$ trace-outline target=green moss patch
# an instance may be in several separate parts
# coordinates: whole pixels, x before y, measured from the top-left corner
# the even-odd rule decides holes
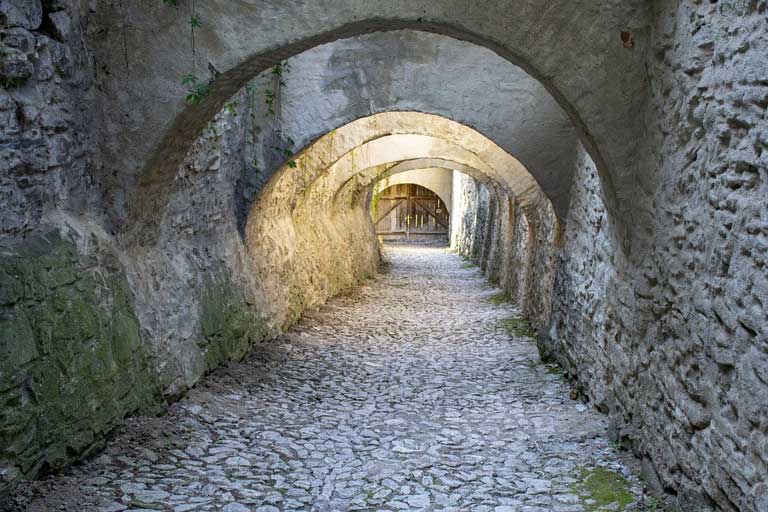
[[[629,483],[622,475],[603,467],[581,468],[577,482],[572,485],[572,491],[579,497],[586,512],[594,512],[609,511],[622,512],[635,501],[633,495],[628,491]]]
[[[206,368],[210,370],[220,365],[224,360],[240,360],[248,353],[255,343],[262,341],[269,336],[269,329],[266,322],[256,314],[254,310],[242,296],[234,291],[238,287],[226,280],[209,284],[203,297],[201,325],[203,336],[201,347],[205,355]]]
[[[0,496],[9,491],[20,477],[35,477],[41,468],[60,469],[90,450],[128,414],[157,412],[163,403],[156,375],[149,362],[151,356],[141,338],[139,323],[134,312],[130,290],[117,258],[107,249],[95,247],[99,257],[80,254],[73,243],[53,232],[42,236],[32,236],[17,245],[4,248],[0,256],[0,408],[0,440],[12,477],[0,483]]]
[[[494,305],[498,305],[507,304],[511,302],[511,297],[505,292],[501,292],[491,295],[487,299],[487,301]]]
[[[501,320],[498,325],[511,336],[524,337],[535,337],[536,333],[528,320],[522,317],[512,317]]]
[[[466,262],[461,265],[462,270],[463,269],[471,269],[476,268],[476,265],[470,262]]]

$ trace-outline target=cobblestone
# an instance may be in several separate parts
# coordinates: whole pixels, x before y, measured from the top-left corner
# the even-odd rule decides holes
[[[623,459],[607,442],[605,417],[569,397],[569,388],[558,373],[540,362],[533,339],[511,336],[500,323],[519,312],[510,304],[492,305],[487,298],[499,292],[485,282],[479,270],[462,266],[461,258],[436,247],[386,246],[386,272],[307,317],[285,335],[255,351],[248,359],[215,372],[173,408],[165,427],[150,428],[145,445],[135,447],[130,439],[118,436],[102,455],[64,477],[74,496],[80,493],[78,510],[114,511],[135,510],[258,512],[372,510],[420,510],[556,512],[623,510],[613,503],[603,508],[573,490],[585,468],[605,467],[626,477],[632,498],[642,503],[642,487]],[[66,509],[44,494],[32,500],[28,510]],[[636,502],[624,510],[643,510]]]

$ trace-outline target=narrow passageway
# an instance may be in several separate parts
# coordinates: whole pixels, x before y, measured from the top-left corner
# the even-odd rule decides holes
[[[534,341],[509,330],[518,311],[509,304],[493,304],[494,290],[475,268],[438,246],[385,245],[385,272],[350,294],[336,299],[245,360],[215,372],[162,418],[135,418],[98,458],[60,478],[36,484],[45,488],[29,510],[166,510],[287,511],[400,510],[527,511],[639,510],[627,504],[640,496],[640,489],[606,439],[606,419],[568,396],[569,388],[554,369],[540,363]]]

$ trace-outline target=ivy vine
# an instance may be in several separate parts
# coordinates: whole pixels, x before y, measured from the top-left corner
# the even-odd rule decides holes
[[[198,68],[195,31],[204,25],[201,18],[196,12],[196,0],[189,0],[189,8],[190,44],[192,56],[192,65],[193,71],[184,75],[181,80],[181,85],[186,87],[185,101],[191,105],[197,105],[210,93],[212,82],[215,77],[205,80],[199,77],[196,72]],[[274,78],[274,84],[272,88],[267,88],[264,93],[264,102],[267,108],[267,116],[275,118],[277,114],[275,106],[279,103],[279,96],[281,88],[286,86],[286,76],[290,71],[290,64],[286,61],[282,61],[274,66],[271,73]],[[257,143],[258,137],[255,108],[255,100],[257,89],[256,83],[252,83],[247,86],[249,107],[251,118],[251,133],[253,144]],[[287,160],[286,165],[290,168],[296,168],[297,164],[294,158],[293,150],[280,145],[275,145],[271,148],[283,155]],[[236,117],[239,102],[235,100],[225,104],[224,108]],[[168,6],[178,7],[178,0],[162,0],[162,3]],[[290,146],[294,147],[294,141],[289,137],[283,140]],[[258,172],[257,161],[254,157],[253,163],[254,167]],[[278,138],[282,141],[279,130],[277,130]]]
[[[210,82],[203,82],[195,74],[187,74],[182,79],[181,84],[187,86],[187,94],[185,98],[185,101],[190,104],[199,104],[202,100],[210,91]]]
[[[195,31],[203,25],[201,17],[197,14],[196,7],[196,0],[189,0],[189,18],[188,23],[190,27],[190,45],[192,57],[192,65],[193,71],[184,75],[181,80],[181,84],[187,88],[185,100],[188,104],[195,105],[199,104],[205,96],[209,95],[212,82],[212,78],[207,80],[202,79],[198,77],[196,72],[198,67],[197,58]],[[178,0],[162,0],[164,5],[178,7]]]

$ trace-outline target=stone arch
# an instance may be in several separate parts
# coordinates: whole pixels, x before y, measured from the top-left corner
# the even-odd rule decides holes
[[[333,202],[345,201],[350,202],[350,195],[355,194],[355,189],[358,189],[357,195],[360,196],[359,189],[368,187],[370,196],[371,189],[370,185],[378,179],[384,179],[388,176],[419,169],[430,168],[436,168],[456,171],[470,176],[481,183],[493,183],[492,179],[474,168],[464,164],[442,158],[418,158],[416,159],[402,161],[397,164],[373,167],[364,170],[347,180],[337,192]]]
[[[265,197],[295,197],[319,185],[326,189],[319,197],[326,201],[351,177],[366,169],[426,158],[433,159],[451,160],[466,168],[472,168],[504,185],[525,207],[538,201],[540,189],[536,181],[517,159],[500,148],[492,141],[472,129],[442,117],[416,112],[385,112],[356,120],[318,140],[295,158],[296,171],[284,167],[270,182],[261,194]],[[295,207],[295,203],[275,200],[275,206],[282,209]],[[333,184],[317,182],[329,179],[335,180]],[[260,202],[263,207],[270,200],[262,198]],[[301,179],[296,178],[301,172]]]
[[[639,0],[611,9],[612,16],[596,16],[606,10],[601,2],[584,6],[562,0],[547,6],[518,2],[480,9],[470,1],[454,0],[439,3],[405,2],[390,4],[339,2],[331,8],[281,6],[268,15],[253,6],[230,2],[210,2],[201,6],[201,16],[210,22],[200,40],[202,56],[216,65],[218,76],[209,95],[199,106],[183,107],[178,89],[163,87],[184,75],[186,44],[167,35],[186,24],[185,17],[166,12],[141,12],[137,6],[134,21],[137,28],[124,44],[131,49],[159,39],[166,51],[151,55],[139,70],[114,79],[113,90],[128,89],[137,97],[129,99],[146,130],[120,158],[125,169],[139,177],[130,205],[132,223],[150,239],[157,215],[148,216],[163,200],[183,155],[205,124],[250,77],[293,55],[328,42],[374,32],[409,29],[437,33],[488,48],[539,80],[566,112],[601,171],[610,198],[614,177],[632,176],[634,150],[625,143],[641,130],[637,114],[646,93],[641,52],[628,53],[620,44],[616,25],[645,28],[649,14]],[[158,92],[151,102],[142,97],[147,89]],[[125,80],[141,83],[143,87],[125,87]],[[121,120],[114,123],[132,124],[134,120]],[[644,42],[639,34],[635,39],[638,46]],[[604,115],[609,104],[613,115]]]

